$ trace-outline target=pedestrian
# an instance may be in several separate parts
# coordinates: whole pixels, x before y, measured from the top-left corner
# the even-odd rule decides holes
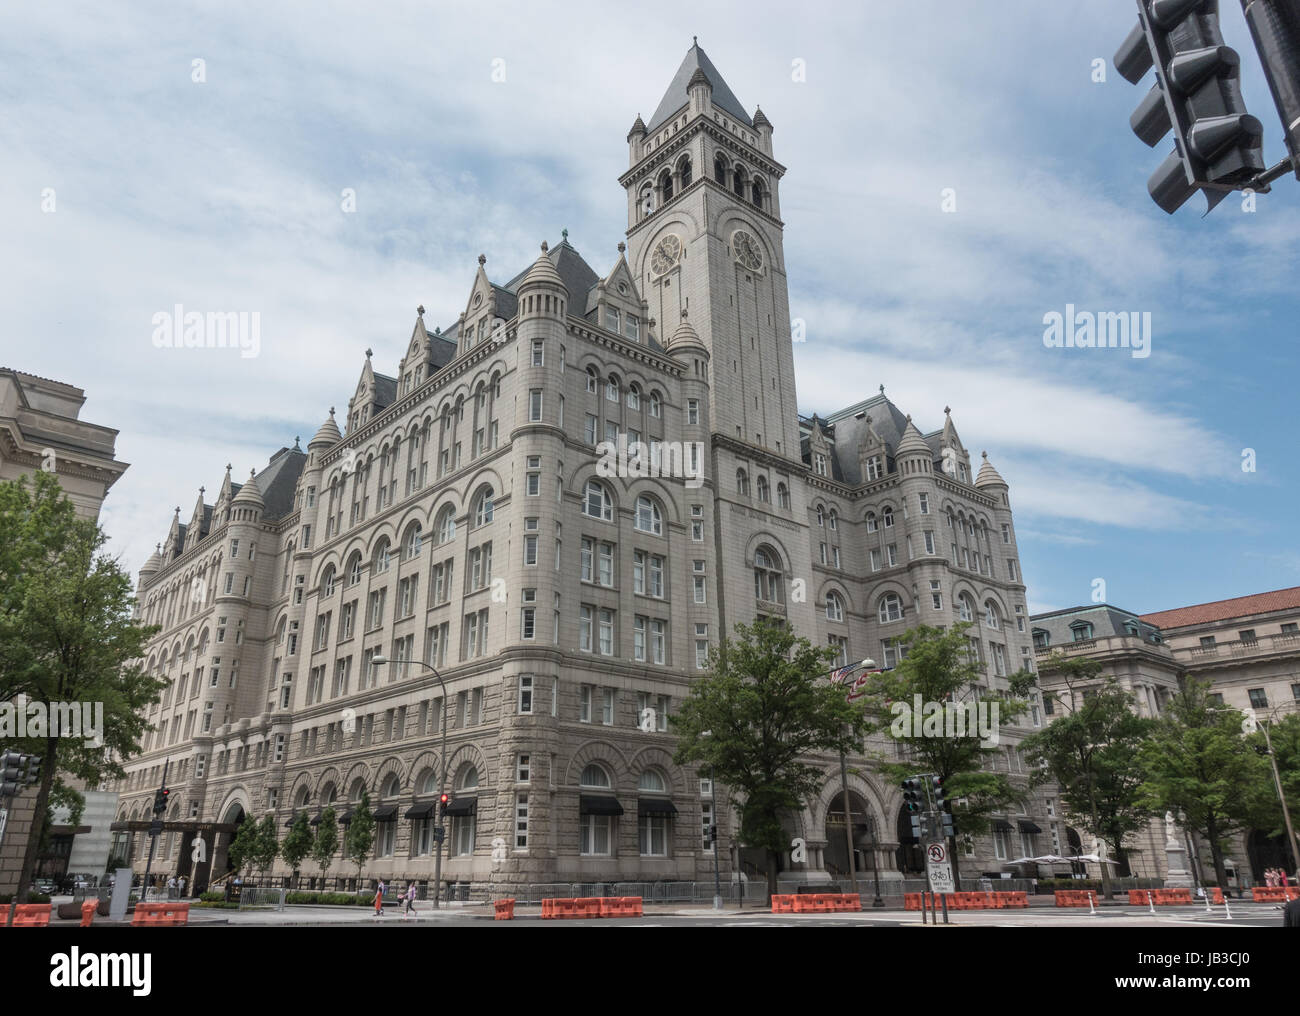
[[[180,899],[184,899],[185,895],[187,880],[183,875],[178,878],[178,891]]]
[[[409,915],[414,913],[414,905],[416,897],[416,887],[413,881],[408,883],[408,885],[405,895],[405,910],[403,916],[404,918]]]
[[[385,889],[384,884],[381,879],[378,883],[375,899],[375,910],[376,916],[382,916],[383,897]]]
[[[167,881],[166,886],[169,900],[176,900],[176,880],[174,876],[170,876]]]
[[[1285,927],[1300,927],[1300,899],[1296,899],[1288,903],[1285,907],[1283,925]]]

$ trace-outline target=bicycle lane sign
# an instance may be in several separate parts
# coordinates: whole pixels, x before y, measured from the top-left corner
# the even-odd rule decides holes
[[[954,880],[951,865],[948,858],[946,844],[937,842],[927,845],[927,871],[932,892],[946,894],[955,892]]]

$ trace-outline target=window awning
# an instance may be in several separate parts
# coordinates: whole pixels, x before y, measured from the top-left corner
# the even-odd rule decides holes
[[[286,822],[285,825],[286,828],[291,828],[294,824],[298,816],[298,812],[294,812],[289,818]]]
[[[1043,831],[1037,824],[1030,820],[1022,819],[1018,821],[1019,830],[1023,833],[1037,834]]]
[[[455,816],[467,816],[476,814],[477,802],[477,797],[461,797],[452,799],[447,805],[444,810],[444,815]]]
[[[677,815],[677,810],[672,801],[665,798],[642,797],[638,798],[638,813],[644,815]]]
[[[376,822],[383,822],[396,820],[398,807],[395,805],[387,805],[377,808],[374,812],[373,817]]]
[[[616,798],[612,796],[594,795],[580,795],[580,814],[611,815],[622,815],[624,810]]]
[[[337,821],[341,825],[350,825],[353,815],[353,810],[349,810],[338,817]]]
[[[437,802],[428,802],[426,803],[417,803],[405,812],[404,818],[409,819],[421,819],[428,818],[433,812]]]
[[[1003,819],[996,819],[993,827],[995,832],[1008,832],[1012,831],[1012,827],[1009,822]]]

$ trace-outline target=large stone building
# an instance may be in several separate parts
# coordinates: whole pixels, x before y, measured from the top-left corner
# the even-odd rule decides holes
[[[96,520],[106,494],[129,466],[114,457],[118,431],[78,419],[86,399],[83,389],[9,368],[0,368],[0,480],[13,480],[40,471],[55,472],[62,488],[80,516]],[[109,825],[116,809],[117,794],[78,785],[86,801],[80,823],[73,826],[67,808],[57,808],[51,816],[51,838],[47,850],[38,857],[34,875],[55,877],[67,872],[102,873],[108,857]],[[0,894],[12,893],[18,879],[34,813],[36,794],[30,790],[11,801],[0,852]]]
[[[201,494],[139,573],[142,619],[162,625],[146,664],[172,681],[123,790],[119,846],[143,865],[148,809],[166,763],[173,792],[158,870],[190,867],[190,838],[202,832],[218,874],[237,822],[273,811],[282,828],[296,810],[351,809],[366,787],[381,821],[369,875],[427,878],[433,873],[432,803],[439,788],[441,723],[449,720],[446,773],[454,799],[442,873],[449,882],[711,879],[713,861],[702,832],[714,820],[708,775],[674,765],[666,721],[705,666],[708,649],[737,622],[776,616],[848,659],[896,663],[895,637],[914,624],[977,620],[975,643],[992,686],[1033,657],[1007,485],[988,462],[973,463],[950,418],[926,435],[880,392],[831,417],[798,415],[779,198],[785,167],[774,158],[771,121],[744,109],[701,49],[693,45],[648,124],[638,116],[628,136],[627,233],[612,264],[598,273],[565,238],[508,281],[494,282],[482,255],[463,309],[449,327],[429,328],[421,306],[394,374],[376,371],[369,351],[344,415],[329,415],[305,448],[282,448],[242,483],[229,467],[211,504]],[[858,864],[896,879],[920,860],[900,829],[900,793],[857,761],[849,786]],[[827,789],[791,821],[810,849],[796,869],[814,879],[842,873],[848,865],[837,764],[826,758]],[[968,867],[997,867],[1025,842],[1010,843],[1011,815],[992,837],[967,844]],[[655,453],[613,470],[598,444],[659,442]],[[729,814],[719,815],[724,871],[761,869],[732,844]],[[1027,777],[1010,730],[999,768]]]
[[[1033,616],[1032,628],[1046,710],[1069,710],[1069,694],[1058,672],[1045,661],[1054,653],[1097,660],[1102,666],[1099,681],[1113,676],[1133,697],[1139,714],[1158,718],[1187,675],[1211,683],[1211,695],[1221,704],[1254,714],[1258,722],[1274,722],[1300,708],[1300,586],[1140,615],[1102,603]],[[1259,883],[1266,868],[1282,866],[1294,872],[1296,864],[1283,835],[1270,835],[1271,830],[1253,830],[1234,836],[1226,855],[1230,868]],[[1163,820],[1157,817],[1128,844],[1127,863],[1133,874],[1164,878],[1168,873]],[[1203,873],[1213,874],[1208,845],[1191,833],[1192,850]],[[1071,844],[1078,845],[1079,833],[1066,827]]]

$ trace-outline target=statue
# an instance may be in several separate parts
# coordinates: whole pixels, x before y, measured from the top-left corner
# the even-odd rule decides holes
[[[1182,849],[1176,834],[1175,821],[1174,814],[1170,811],[1166,811],[1164,819],[1166,832],[1166,849]]]

